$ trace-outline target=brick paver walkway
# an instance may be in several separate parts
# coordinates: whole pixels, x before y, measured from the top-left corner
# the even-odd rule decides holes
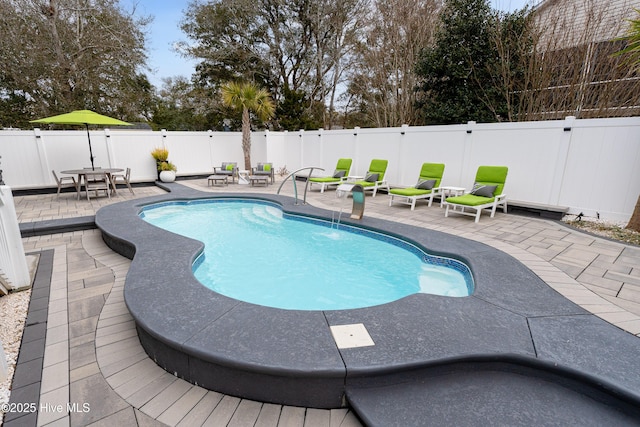
[[[109,250],[104,244],[97,230],[24,238],[25,251],[54,250],[53,269],[40,397],[41,403],[90,405],[90,412],[40,412],[37,425],[141,425],[265,425],[356,426],[361,424],[348,409],[330,411],[280,406],[240,399],[205,390],[176,378],[155,365],[146,355],[139,344],[133,322],[124,304],[122,292],[129,261]],[[484,215],[476,225],[470,217],[452,216],[444,219],[444,211],[435,204],[431,208],[419,203],[414,212],[404,205],[389,207],[387,195],[381,194],[374,198],[367,196],[365,215],[442,231],[480,241],[507,252],[521,261],[550,285],[581,306],[613,324],[633,334],[640,335],[640,249],[576,231],[556,222],[497,213],[494,219]],[[163,193],[158,187],[137,187],[135,197],[124,189],[111,199],[76,200],[72,194],[30,196],[16,197],[16,209],[21,222],[92,215],[105,204]],[[179,182],[205,192],[275,192],[280,182],[265,188],[237,185],[210,187],[205,178]],[[323,194],[313,190],[308,196],[308,202],[321,208],[349,212],[351,200],[337,199],[333,190]],[[292,196],[294,187],[288,182],[281,193]]]

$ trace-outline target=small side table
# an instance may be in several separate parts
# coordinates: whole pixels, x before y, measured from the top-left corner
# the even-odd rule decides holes
[[[244,185],[248,185],[249,183],[249,170],[239,170],[238,173],[238,183]]]
[[[212,175],[207,178],[208,180],[208,186],[213,185],[228,185],[228,179],[226,175]]]
[[[356,181],[360,181],[364,179],[365,177],[363,176],[351,175],[346,177],[346,182],[351,183],[355,183]]]
[[[269,183],[270,177],[269,175],[250,175],[248,178],[252,186],[260,184],[262,184],[266,187]]]
[[[464,194],[465,190],[465,188],[461,187],[445,186],[441,186],[440,188],[439,186],[441,198],[440,201],[440,206],[442,209],[444,201],[448,197],[459,196]]]

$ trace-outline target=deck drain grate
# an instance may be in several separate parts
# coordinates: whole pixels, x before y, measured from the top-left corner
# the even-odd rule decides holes
[[[351,324],[330,326],[331,332],[336,343],[339,349],[353,348],[371,346],[375,345],[364,324],[361,323],[357,324]]]

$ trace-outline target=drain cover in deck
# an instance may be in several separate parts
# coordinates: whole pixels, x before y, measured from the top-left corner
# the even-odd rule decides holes
[[[334,339],[339,349],[362,347],[375,345],[364,325],[362,323],[358,324],[338,325],[330,327]]]

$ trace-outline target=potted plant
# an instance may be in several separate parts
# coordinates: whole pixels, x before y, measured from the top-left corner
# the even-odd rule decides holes
[[[151,156],[155,159],[157,168],[158,178],[159,180],[160,178],[160,173],[162,170],[162,164],[166,162],[168,162],[168,153],[169,155],[168,149],[159,147],[151,151]]]
[[[164,161],[160,163],[159,168],[160,168],[159,177],[162,182],[174,182],[176,178],[176,174],[177,168],[175,165],[168,161]]]

